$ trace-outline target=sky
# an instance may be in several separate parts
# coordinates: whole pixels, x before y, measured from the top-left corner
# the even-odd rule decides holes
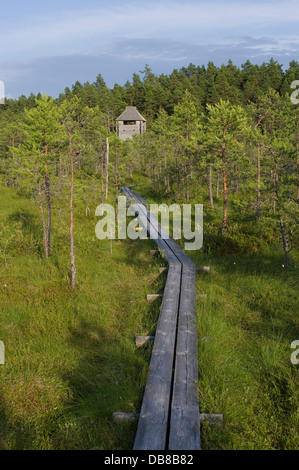
[[[17,98],[22,94],[27,95],[40,92],[56,97],[67,87],[71,87],[76,81],[93,83],[100,72],[110,89],[116,83],[123,85],[148,64],[155,74],[167,74],[188,64],[205,65],[211,60],[218,66],[226,64],[230,58],[239,67],[249,59],[253,63],[260,64],[274,58],[286,69],[292,59],[299,61],[299,0],[293,0],[152,0],[148,2],[137,0],[115,0],[111,2],[99,0],[54,0],[48,1],[0,0],[0,81],[4,82],[7,97]]]

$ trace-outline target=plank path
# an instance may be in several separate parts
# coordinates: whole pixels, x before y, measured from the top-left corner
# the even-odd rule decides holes
[[[154,240],[168,263],[168,271],[157,328],[154,341],[148,376],[142,403],[134,446],[134,450],[200,450],[200,418],[198,396],[198,349],[197,344],[195,267],[192,261],[178,245],[163,229],[155,218],[148,211],[146,202],[140,195],[133,193],[130,186],[123,186],[121,190],[130,204],[135,205],[140,221],[146,224],[147,232],[154,236]]]

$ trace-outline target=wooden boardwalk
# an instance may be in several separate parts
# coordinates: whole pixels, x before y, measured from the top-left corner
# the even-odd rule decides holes
[[[161,309],[155,336],[147,381],[142,404],[134,446],[134,450],[200,450],[200,420],[197,385],[198,377],[198,351],[197,342],[195,268],[193,262],[152,216],[148,210],[146,201],[139,194],[134,194],[128,185],[120,188],[130,204],[137,204],[138,214],[147,222],[147,232],[155,235],[154,241],[163,254],[168,264],[168,271]]]

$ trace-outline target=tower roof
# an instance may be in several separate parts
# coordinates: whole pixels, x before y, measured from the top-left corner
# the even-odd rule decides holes
[[[130,106],[132,107],[126,107],[126,110],[115,120],[118,121],[142,121],[146,122],[146,118],[145,120],[142,115],[137,111],[136,107]]]

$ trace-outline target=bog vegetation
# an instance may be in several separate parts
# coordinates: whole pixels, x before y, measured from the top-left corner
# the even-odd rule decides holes
[[[98,241],[95,236],[95,208],[103,202],[116,203],[120,186],[126,184],[140,184],[138,191],[148,202],[179,203],[200,203],[204,205],[204,243],[202,251],[188,253],[197,265],[211,265],[211,275],[198,275],[199,392],[201,412],[224,414],[223,428],[202,426],[202,445],[204,449],[298,449],[298,366],[291,363],[291,342],[299,338],[297,281],[298,245],[296,222],[299,200],[299,106],[291,103],[292,83],[299,78],[299,64],[293,60],[286,71],[272,60],[259,66],[246,62],[240,69],[231,62],[218,68],[211,61],[207,67],[191,65],[157,77],[148,66],[124,85],[109,89],[100,74],[94,83],[76,83],[56,99],[40,94],[7,101],[0,108],[0,300],[0,338],[6,346],[6,364],[0,368],[0,448],[6,449],[129,449],[133,446],[135,423],[117,427],[112,420],[113,410],[139,413],[151,349],[135,350],[134,337],[140,334],[154,334],[160,306],[145,303],[146,293],[163,292],[164,274],[158,275],[164,258],[150,258],[151,241]],[[115,119],[131,104],[147,119],[147,133],[123,142],[116,136]]]

